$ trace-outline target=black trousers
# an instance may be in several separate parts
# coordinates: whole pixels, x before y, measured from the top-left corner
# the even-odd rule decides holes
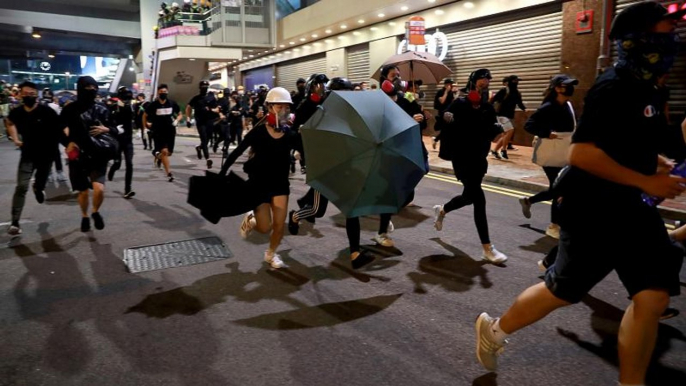
[[[542,167],[549,181],[549,187],[547,191],[541,192],[529,198],[529,202],[532,204],[545,201],[552,201],[551,210],[551,222],[554,224],[559,224],[559,205],[557,201],[559,197],[553,192],[552,188],[555,181],[562,168],[556,167]]]
[[[484,192],[481,186],[484,174],[479,173],[458,173],[458,167],[453,161],[453,168],[458,174],[458,178],[464,186],[462,195],[455,196],[451,201],[444,205],[444,210],[445,214],[469,205],[473,205],[474,209],[474,219],[478,234],[482,244],[490,244],[490,240],[486,212],[486,200]]]
[[[351,218],[346,218],[346,233],[348,238],[350,253],[360,252],[360,235],[361,231],[359,217],[355,217]],[[380,217],[379,231],[377,232],[380,234],[387,233],[388,227],[391,220],[391,214],[381,214]]]
[[[214,126],[211,122],[197,122],[197,130],[200,137],[201,142],[200,147],[202,151],[202,155],[203,155],[205,159],[209,159],[209,150],[208,146],[210,137],[213,134]]]
[[[125,192],[131,191],[132,186],[133,164],[134,147],[132,142],[127,143],[123,142],[120,145],[119,154],[117,159],[115,159],[111,167],[111,171],[113,170],[115,171],[121,169],[122,155],[123,153],[126,168],[125,175]]]
[[[328,199],[325,197],[318,191],[311,187],[306,194],[302,198],[297,200],[298,203],[301,209],[294,213],[294,220],[298,221],[302,219],[306,219],[312,217],[319,218],[323,217],[328,206]]]

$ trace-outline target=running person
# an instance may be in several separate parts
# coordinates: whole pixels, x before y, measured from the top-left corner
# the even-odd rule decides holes
[[[195,115],[196,127],[201,141],[200,145],[195,147],[198,159],[206,158],[206,164],[208,169],[212,167],[212,161],[209,155],[209,148],[208,148],[210,137],[213,133],[214,129],[214,122],[218,115],[214,112],[209,110],[217,106],[212,106],[212,100],[216,102],[213,95],[208,95],[209,82],[204,80],[199,83],[200,93],[192,98],[186,106],[186,112],[189,122],[193,111]]]
[[[488,167],[487,158],[490,147],[490,143],[502,133],[502,127],[498,124],[495,112],[492,105],[484,101],[483,96],[489,85],[491,77],[490,71],[486,69],[479,69],[471,74],[467,87],[469,91],[467,98],[459,98],[454,101],[444,114],[444,119],[448,123],[442,133],[442,142],[440,153],[441,158],[451,160],[456,178],[464,185],[463,194],[455,197],[447,204],[434,206],[435,218],[434,225],[437,231],[442,231],[443,221],[446,214],[468,205],[474,205],[474,220],[483,249],[482,258],[493,263],[502,263],[507,260],[507,256],[499,251],[491,244],[486,213],[486,198],[481,184]]]
[[[153,151],[156,166],[163,165],[169,182],[173,182],[174,178],[170,168],[169,157],[173,154],[176,134],[176,129],[183,116],[177,103],[168,98],[168,87],[165,83],[158,86],[157,92],[158,96],[156,100],[150,103],[143,117],[144,126],[149,127],[153,130],[155,147]]]
[[[219,174],[226,175],[231,165],[250,147],[252,156],[244,165],[244,170],[248,175],[248,181],[254,193],[256,208],[245,215],[240,228],[241,237],[246,238],[253,229],[261,233],[268,233],[271,229],[270,244],[264,255],[264,260],[273,268],[280,268],[285,265],[276,251],[283,237],[288,205],[288,197],[290,193],[289,173],[290,150],[297,147],[298,138],[290,128],[290,109],[292,102],[290,94],[285,88],[277,87],[269,91],[265,99],[268,111],[266,119],[260,121],[245,137],[241,143],[228,157]]]
[[[515,108],[518,107],[523,111],[527,111],[523,103],[521,93],[518,88],[520,78],[515,75],[511,75],[503,80],[505,87],[503,88],[491,98],[490,103],[497,107],[496,111],[499,123],[503,126],[505,133],[501,139],[497,143],[492,153],[496,159],[509,159],[507,152],[508,146],[514,135],[514,124]]]
[[[561,235],[556,262],[546,270],[545,282],[528,288],[520,294],[506,313],[499,318],[493,318],[484,312],[476,320],[477,358],[486,369],[493,372],[497,367],[497,356],[503,350],[507,336],[542,319],[555,310],[580,301],[598,283],[612,271],[616,271],[632,300],[620,324],[618,342],[619,370],[619,385],[644,385],[657,337],[659,321],[669,303],[669,297],[680,293],[679,274],[683,260],[682,253],[673,246],[657,209],[642,202],[642,191],[652,196],[672,198],[682,193],[686,179],[655,172],[661,167],[670,166],[669,162],[658,155],[661,140],[667,131],[658,104],[657,79],[670,71],[678,45],[675,26],[686,10],[671,13],[657,2],[642,2],[627,7],[618,14],[612,24],[609,37],[617,42],[618,62],[599,77],[587,94],[584,110],[573,138],[569,156],[571,169],[563,178],[561,213],[562,220]],[[623,225],[619,227],[606,227],[607,221]],[[607,240],[623,240],[612,244]]]
[[[132,104],[133,95],[131,91],[124,86],[118,88],[118,100],[117,104],[114,108],[113,118],[114,122],[117,126],[122,128],[123,132],[118,138],[119,144],[119,152],[108,172],[108,180],[112,182],[115,172],[121,168],[122,154],[123,154],[126,168],[125,175],[125,189],[124,198],[129,199],[133,197],[135,193],[132,189],[133,163],[134,148],[133,147],[133,128],[134,114]]]

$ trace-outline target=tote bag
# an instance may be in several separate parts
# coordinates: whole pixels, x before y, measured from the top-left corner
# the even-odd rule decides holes
[[[537,165],[544,167],[563,167],[567,165],[567,159],[568,153],[571,143],[573,132],[569,133],[557,133],[558,138],[554,139],[535,137],[532,145],[533,147],[532,162]],[[574,125],[576,130],[576,118],[571,103],[567,102],[567,105],[571,112],[574,120]]]

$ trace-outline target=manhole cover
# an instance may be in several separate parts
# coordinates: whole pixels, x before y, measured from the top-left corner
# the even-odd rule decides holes
[[[228,258],[232,256],[231,252],[217,236],[197,239],[187,240],[147,246],[143,246],[125,249],[123,261],[127,266],[130,272],[140,272],[185,266],[210,262]]]

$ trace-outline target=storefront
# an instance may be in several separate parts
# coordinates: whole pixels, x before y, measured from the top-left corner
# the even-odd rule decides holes
[[[307,79],[312,73],[326,73],[326,53],[314,55],[302,59],[294,60],[278,64],[276,67],[276,86],[283,87],[290,91],[295,90],[297,79],[302,78]]]

